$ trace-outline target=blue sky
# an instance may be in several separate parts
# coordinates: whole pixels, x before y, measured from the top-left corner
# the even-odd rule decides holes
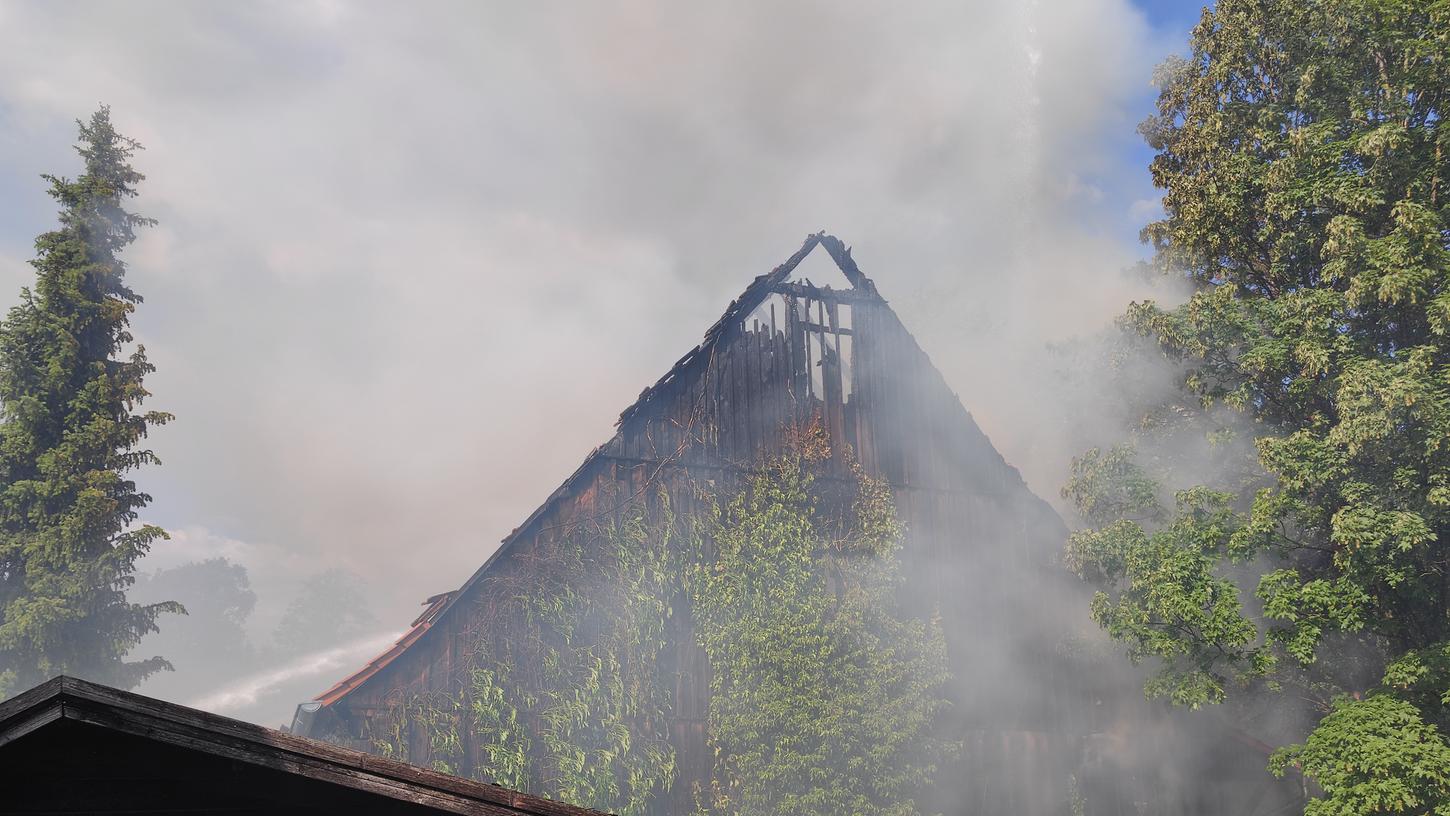
[[[1141,11],[1152,30],[1153,51],[1160,58],[1174,52],[1187,52],[1186,44],[1192,29],[1199,19],[1204,4],[1185,0],[1133,0],[1134,7]],[[1147,167],[1154,153],[1136,134],[1124,131],[1119,134],[1120,154],[1123,164],[1136,170],[1118,177],[1118,182],[1104,181],[1118,190],[1119,196],[1141,202],[1158,196],[1148,179]],[[1123,240],[1135,241],[1143,220],[1137,216],[1151,209],[1145,205],[1131,207],[1119,211],[1122,216],[1115,226]],[[1139,120],[1151,114],[1156,96],[1151,87],[1145,87],[1133,105]],[[1145,256],[1150,253],[1147,247],[1139,247],[1139,254]],[[1126,181],[1127,186],[1117,186]]]
[[[1185,0],[1135,0],[1134,5],[1141,9],[1150,23],[1156,27],[1172,30],[1181,30],[1186,39],[1187,32],[1198,20],[1203,4],[1198,2],[1189,2]]]

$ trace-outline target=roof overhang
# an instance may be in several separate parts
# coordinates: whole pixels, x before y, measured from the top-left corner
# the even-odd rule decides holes
[[[126,744],[132,752],[152,747],[170,757],[197,757],[197,767],[214,767],[216,758],[245,774],[249,768],[275,779],[285,778],[314,791],[335,790],[358,802],[358,796],[387,812],[390,807],[421,806],[442,813],[479,814],[486,816],[598,816],[597,811],[571,806],[240,721],[68,677],[58,677],[0,704],[0,754],[53,768],[90,761],[84,751],[105,738]],[[216,779],[187,779],[188,784],[216,785],[225,799],[225,784],[236,784],[236,774],[222,774]],[[5,799],[25,784],[25,779],[7,777]],[[34,749],[61,755],[34,756]],[[65,791],[55,791],[56,801],[64,801]],[[162,767],[158,773],[184,774]],[[55,733],[65,733],[65,740],[54,740]],[[57,806],[53,812],[72,812]],[[66,729],[75,729],[75,740]]]

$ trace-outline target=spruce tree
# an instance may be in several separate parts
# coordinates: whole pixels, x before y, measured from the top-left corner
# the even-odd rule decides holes
[[[138,448],[150,427],[170,420],[168,413],[138,410],[147,395],[142,378],[153,369],[139,344],[130,354],[129,316],[141,299],[124,284],[125,265],[117,255],[135,239],[136,229],[154,222],[124,208],[143,178],[128,162],[140,144],[115,132],[105,106],[79,127],[78,149],[85,171],[77,179],[49,176],[50,194],[60,205],[59,226],[36,239],[35,281],[0,325],[0,697],[58,674],[76,675],[128,689],[169,664],[160,657],[127,662],[126,653],[155,626],[159,614],[182,609],[172,601],[139,606],[126,600],[136,560],[165,532],[156,526],[135,524],[139,511],[151,501],[125,474],[140,465],[158,462],[152,451]]]

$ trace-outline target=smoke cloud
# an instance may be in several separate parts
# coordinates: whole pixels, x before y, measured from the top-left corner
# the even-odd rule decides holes
[[[360,663],[370,659],[388,646],[402,633],[396,632],[379,637],[374,636],[338,646],[327,648],[293,659],[279,666],[237,680],[196,699],[185,701],[188,706],[224,714],[250,710],[275,690],[293,685],[300,679],[317,684],[324,683],[329,676],[340,676],[355,670]]]
[[[28,280],[32,239],[54,221],[39,173],[74,173],[73,120],[106,101],[121,131],[144,142],[141,211],[160,220],[128,253],[132,286],[146,298],[133,322],[158,371],[148,379],[154,406],[179,416],[151,440],[165,464],[137,475],[156,500],[147,517],[177,532],[141,566],[152,571],[221,555],[247,568],[257,600],[248,631],[260,646],[312,576],[339,569],[366,585],[381,637],[409,619],[425,596],[458,586],[610,430],[617,413],[697,340],[733,296],[822,227],[843,237],[997,446],[1041,496],[1055,502],[1070,456],[1117,425],[1113,404],[1061,351],[1104,327],[1144,285],[1122,271],[1137,257],[1134,231],[1157,207],[1131,126],[1148,111],[1150,68],[1171,46],[1127,0],[936,2],[895,9],[867,2],[744,3],[717,8],[640,0],[605,5],[315,3],[0,3],[0,293],[13,293]],[[289,658],[246,687],[176,688],[175,696],[274,724],[337,677],[301,675]]]

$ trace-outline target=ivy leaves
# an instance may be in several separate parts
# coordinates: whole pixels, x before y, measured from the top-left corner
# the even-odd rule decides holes
[[[684,484],[708,509],[703,515],[677,521],[667,491],[624,508],[619,515],[537,542],[527,570],[490,575],[480,596],[465,683],[456,694],[418,696],[396,706],[392,727],[374,746],[384,753],[406,755],[415,729],[421,729],[434,767],[628,816],[647,814],[675,782],[676,760],[666,730],[673,714],[673,674],[665,675],[674,627],[666,627],[678,600],[689,602],[697,640],[710,660],[709,740],[716,753],[713,789],[696,792],[701,812],[724,814],[874,814],[912,816],[940,758],[953,748],[932,733],[947,678],[945,644],[940,624],[897,614],[899,530],[889,488],[851,465],[850,476],[822,490],[813,473],[831,455],[818,432],[726,491],[723,507],[697,484]]]
[[[945,646],[939,622],[899,617],[893,595],[899,584],[895,557],[901,541],[888,491],[856,470],[851,497],[820,495],[811,471],[818,460],[805,449],[795,450],[771,462],[725,505],[711,531],[717,557],[699,568],[693,592],[698,633],[713,666],[710,731],[717,753],[717,784],[704,805],[711,812],[763,814],[917,814],[914,799],[930,779],[938,759],[950,748],[932,735],[931,721],[944,703]]]
[[[374,749],[386,755],[408,756],[411,728],[424,734],[432,767],[626,816],[644,816],[655,797],[668,791],[675,778],[675,756],[665,729],[671,706],[668,680],[662,670],[667,640],[665,628],[674,600],[683,589],[680,580],[688,547],[681,547],[668,497],[662,490],[653,502],[628,505],[619,516],[573,526],[564,535],[539,542],[530,570],[521,574],[497,573],[486,578],[458,691],[418,695],[395,703],[387,733],[374,740]],[[477,746],[471,755],[464,742]]]
[[[646,813],[654,796],[667,792],[674,780],[675,757],[664,730],[670,705],[667,679],[660,673],[667,642],[665,627],[674,599],[681,590],[678,579],[682,557],[668,496],[661,490],[652,506],[631,505],[618,520],[606,519],[574,529],[557,541],[543,543],[530,586],[515,589],[508,604],[491,612],[493,624],[480,630],[483,636],[475,646],[475,687],[500,715],[483,735],[488,764],[479,770],[491,778],[530,779],[526,789],[542,790],[564,801],[633,816]],[[500,689],[479,688],[480,670],[495,672]],[[528,732],[516,731],[517,710],[527,712]]]

